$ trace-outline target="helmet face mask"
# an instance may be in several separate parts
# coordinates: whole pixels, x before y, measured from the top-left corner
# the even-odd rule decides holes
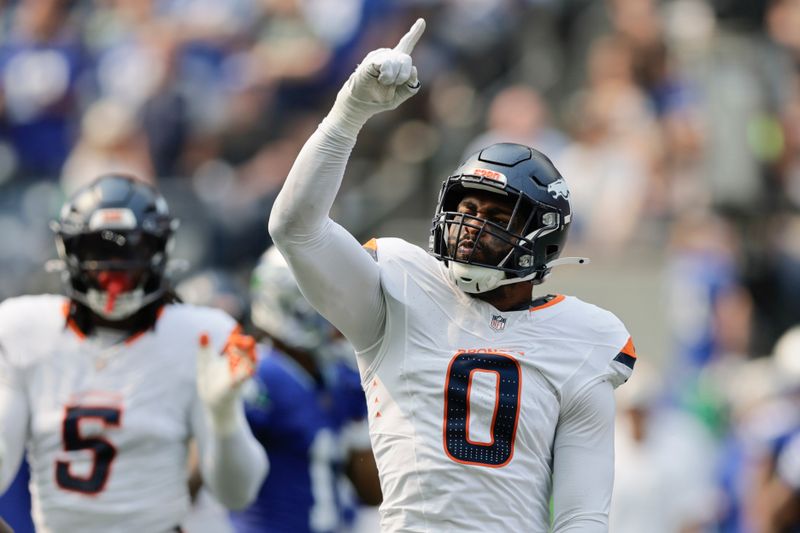
[[[58,221],[52,223],[59,255],[65,265],[64,276],[68,296],[88,307],[97,315],[107,320],[116,321],[126,319],[163,295],[166,289],[164,276],[172,235],[178,223],[169,216],[165,200],[152,186],[126,176],[108,175],[100,178],[77,192],[64,206]]]
[[[456,283],[466,292],[477,293],[489,291],[500,285],[530,280],[540,284],[549,272],[548,263],[556,259],[562,251],[571,214],[565,182],[550,161],[542,154],[522,145],[503,143],[491,146],[472,156],[443,182],[431,230],[430,251],[438,259],[446,263]],[[474,211],[469,204],[483,198],[488,205],[499,206],[500,217],[494,220]]]

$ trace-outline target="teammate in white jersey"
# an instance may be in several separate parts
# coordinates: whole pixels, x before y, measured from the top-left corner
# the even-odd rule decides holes
[[[102,177],[73,196],[54,225],[68,296],[44,295],[7,299],[0,308],[0,494],[17,471],[24,449],[30,464],[34,522],[38,532],[177,531],[189,505],[186,464],[188,440],[196,438],[200,450],[204,482],[225,505],[239,509],[252,501],[267,471],[267,458],[246,425],[238,388],[253,371],[254,340],[239,334],[235,321],[220,310],[178,304],[170,294],[165,274],[169,242],[176,226],[161,195],[152,187],[132,178],[113,175]]]
[[[567,184],[546,156],[524,145],[494,144],[473,156],[443,183],[431,235],[431,254],[400,239],[379,239],[362,246],[328,216],[360,127],[375,113],[396,107],[421,87],[410,54],[425,27],[420,19],[394,48],[371,51],[342,88],[330,113],[303,147],[272,210],[269,227],[273,240],[290,264],[307,299],[356,346],[362,382],[368,397],[371,440],[379,470],[384,500],[380,510],[383,531],[423,532],[552,531],[607,532],[613,473],[614,387],[628,379],[636,356],[628,331],[613,314],[569,296],[531,296],[554,266],[583,259],[560,259],[571,216]]]

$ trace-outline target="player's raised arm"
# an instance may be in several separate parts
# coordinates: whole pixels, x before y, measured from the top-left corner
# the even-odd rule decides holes
[[[195,408],[193,415],[193,431],[198,443],[200,454],[200,465],[203,481],[217,498],[229,509],[241,509],[253,501],[266,475],[268,467],[267,459],[261,447],[252,435],[245,419],[240,390],[243,384],[254,373],[255,357],[255,341],[251,337],[234,333],[229,338],[222,356],[215,351],[207,334],[201,337],[197,363],[197,387],[203,408]]]
[[[367,349],[380,339],[385,318],[385,309],[377,265],[348,232],[329,218],[329,212],[340,186],[346,164],[361,128],[371,116],[382,111],[393,109],[418,91],[420,84],[410,55],[425,28],[425,20],[419,19],[393,49],[383,48],[369,53],[341,89],[329,114],[301,150],[273,207],[269,223],[269,231],[276,245],[290,264],[305,295],[314,306],[343,333],[358,350]]]

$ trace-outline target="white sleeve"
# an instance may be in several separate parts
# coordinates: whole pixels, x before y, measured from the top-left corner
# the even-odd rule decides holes
[[[269,222],[269,230],[274,242],[286,259],[296,277],[304,295],[318,311],[342,332],[360,353],[369,350],[382,338],[386,312],[378,265],[353,236],[329,217],[329,212],[339,188],[347,161],[354,145],[357,129],[336,124],[327,117],[301,150],[272,209]]]
[[[197,442],[203,483],[223,505],[230,509],[242,509],[254,500],[267,474],[268,464],[266,453],[252,434],[245,419],[243,408],[241,402],[236,415],[238,422],[234,431],[224,436],[218,436],[212,429],[199,396],[194,403],[191,415],[192,432]]]
[[[4,493],[14,478],[20,465],[27,437],[27,432],[30,414],[28,404],[22,384],[7,358],[8,356],[0,344],[0,494]]]
[[[606,533],[608,529],[608,516],[612,491],[614,471],[614,423],[615,407],[612,384],[605,380],[600,380],[592,383],[582,390],[563,411],[558,424],[554,445],[553,488],[554,512],[553,533],[579,532],[584,533]]]

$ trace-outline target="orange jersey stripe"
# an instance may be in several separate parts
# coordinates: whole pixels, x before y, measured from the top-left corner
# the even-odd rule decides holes
[[[369,241],[362,245],[363,249],[367,251],[370,255],[374,261],[378,262],[377,249],[377,239],[373,238],[369,240]]]

